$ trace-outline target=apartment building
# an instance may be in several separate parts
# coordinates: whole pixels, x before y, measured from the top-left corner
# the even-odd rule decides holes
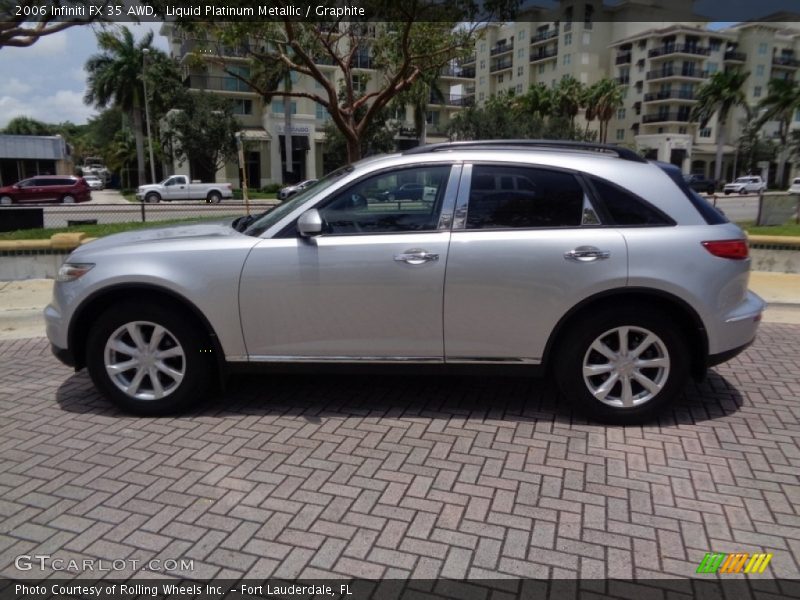
[[[463,89],[480,105],[493,95],[503,92],[523,93],[533,84],[554,85],[568,75],[587,85],[609,76],[623,86],[624,103],[609,126],[610,140],[645,151],[648,156],[680,165],[684,171],[713,176],[719,126],[715,118],[702,129],[689,121],[699,87],[716,71],[738,68],[750,73],[745,91],[748,104],[754,107],[765,95],[771,78],[795,78],[800,62],[800,23],[791,22],[792,15],[773,15],[768,21],[743,23],[717,32],[700,23],[690,0],[671,2],[668,10],[631,0],[625,0],[611,7],[599,1],[561,0],[557,8],[550,10],[538,9],[524,12],[518,22],[488,25],[476,46],[476,52],[464,66],[476,81]],[[727,179],[738,174],[735,140],[741,138],[745,111],[739,108],[727,119],[723,171]],[[778,125],[768,122],[763,134],[773,135]],[[800,114],[795,125],[800,126]]]
[[[184,70],[186,86],[191,90],[201,90],[221,95],[231,100],[241,127],[241,136],[245,143],[244,160],[248,186],[255,188],[274,183],[285,184],[322,176],[327,170],[323,162],[324,128],[330,116],[324,106],[308,98],[274,98],[269,102],[234,75],[249,76],[249,54],[244,44],[239,47],[222,47],[207,40],[194,38],[165,22],[160,31],[169,41],[171,55],[180,62]],[[456,62],[442,70],[438,79],[438,93],[432,90],[426,117],[426,133],[428,142],[445,141],[444,130],[452,116],[464,105],[462,89],[473,80]],[[353,82],[357,90],[371,91],[381,74],[373,68],[368,42],[354,57],[352,65]],[[397,144],[400,150],[417,144],[412,107],[397,109],[393,117],[400,127]],[[296,73],[291,73],[291,91],[322,94],[323,86],[311,77]],[[344,74],[340,68],[321,58],[317,65],[335,87],[339,87]],[[228,163],[216,174],[217,180],[239,184],[238,163]],[[365,25],[364,39],[368,40],[380,34],[380,25]],[[287,134],[292,136],[292,153],[287,162],[284,138]],[[174,164],[175,173],[189,174],[189,165]],[[291,173],[286,167],[291,163]]]

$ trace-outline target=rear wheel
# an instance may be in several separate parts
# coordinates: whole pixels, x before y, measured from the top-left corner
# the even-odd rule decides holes
[[[12,198],[9,196],[5,195],[0,197],[0,205],[11,205],[12,203]]]
[[[710,185],[709,185],[706,191],[708,195],[713,195],[715,191],[715,190],[714,186]]]
[[[221,196],[219,192],[213,191],[208,194],[207,198],[207,202],[209,203],[216,204],[220,203],[221,199]]]
[[[71,204],[75,203],[75,197],[69,194],[66,195],[62,197],[62,202],[65,204]]]
[[[598,420],[623,424],[641,422],[651,418],[682,391],[689,377],[689,351],[685,333],[675,325],[675,317],[663,311],[636,307],[629,307],[624,309],[606,309],[587,315],[568,329],[559,346],[556,358],[556,375],[561,389],[568,399],[578,405],[582,410]]]
[[[742,195],[743,195],[747,194],[747,190],[744,188],[743,188],[739,190],[739,194]]]
[[[191,319],[167,307],[135,303],[127,303],[108,310],[95,321],[88,335],[86,363],[93,382],[110,400],[125,411],[145,415],[160,415],[174,412],[200,401],[210,388],[213,369],[211,347],[202,329]]]

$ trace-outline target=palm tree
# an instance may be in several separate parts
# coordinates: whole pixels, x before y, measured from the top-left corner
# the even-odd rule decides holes
[[[599,142],[607,143],[609,122],[614,118],[617,111],[623,104],[622,87],[614,79],[605,78],[598,81],[587,89],[584,97],[587,121],[597,118],[599,122]]]
[[[697,94],[697,103],[691,112],[691,119],[699,123],[701,128],[705,128],[713,115],[717,113],[717,143],[714,180],[719,182],[722,178],[722,163],[726,132],[725,127],[729,114],[734,107],[747,105],[743,88],[749,73],[736,70],[715,73],[708,82],[701,86]]]
[[[569,120],[570,126],[574,129],[575,119],[581,107],[585,86],[572,76],[566,76],[559,81],[554,91],[554,108],[559,115],[565,117]]]
[[[547,88],[544,84],[540,83],[535,85],[531,85],[528,91],[525,95],[516,98],[515,106],[523,113],[529,115],[534,118],[539,118],[543,119],[552,114],[554,105],[554,94],[552,90]]]
[[[144,50],[148,49],[153,54],[161,52],[152,48],[153,32],[148,32],[137,44],[131,31],[123,25],[119,31],[103,30],[96,34],[98,46],[103,52],[91,56],[84,65],[87,72],[87,89],[83,102],[103,109],[112,103],[130,116],[133,127],[137,159],[138,180],[140,184],[146,181],[145,174],[144,139],[142,111],[144,100],[142,77]]]
[[[399,108],[410,105],[412,109],[415,129],[419,145],[425,145],[427,141],[427,121],[428,105],[433,104],[444,104],[447,100],[439,85],[440,79],[440,71],[423,72],[417,81],[407,90],[401,93],[395,98],[394,105]]]
[[[778,155],[778,160],[776,180],[778,186],[782,186],[786,161],[789,151],[789,129],[793,116],[800,107],[800,84],[792,80],[772,79],[768,85],[768,95],[759,103],[758,108],[764,110],[756,122],[759,128],[769,121],[777,121],[779,125],[778,133],[781,149]]]

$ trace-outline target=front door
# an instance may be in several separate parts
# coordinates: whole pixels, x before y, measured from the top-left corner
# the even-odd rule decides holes
[[[445,354],[447,362],[523,362],[535,364],[541,361],[548,338],[561,317],[581,300],[606,289],[624,287],[627,277],[627,252],[623,237],[617,229],[603,227],[579,179],[569,171],[535,167],[492,164],[467,166],[456,210],[447,268],[444,309]]]
[[[324,223],[324,234],[311,238],[299,238],[292,226],[274,238],[261,241],[249,255],[243,270],[240,287],[240,309],[244,336],[250,360],[277,361],[283,360],[384,361],[439,361],[443,360],[442,305],[445,268],[450,237],[447,211],[452,211],[460,167],[435,165],[385,171],[350,184],[317,204]],[[411,178],[426,187],[430,198],[413,201],[389,201],[397,187]]]

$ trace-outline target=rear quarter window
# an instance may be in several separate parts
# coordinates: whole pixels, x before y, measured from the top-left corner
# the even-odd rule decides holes
[[[607,224],[622,226],[671,226],[675,224],[673,220],[661,211],[650,204],[640,197],[609,181],[591,176],[590,181],[599,202],[600,209],[605,215]]]

